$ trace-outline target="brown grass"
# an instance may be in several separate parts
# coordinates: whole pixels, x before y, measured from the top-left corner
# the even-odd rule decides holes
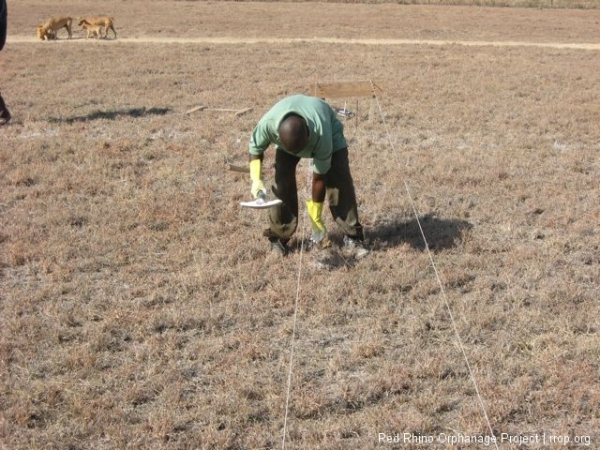
[[[253,45],[149,44],[109,41],[10,42],[1,55],[0,84],[14,121],[0,132],[0,449],[238,449],[281,448],[298,273],[300,282],[286,442],[288,449],[447,448],[485,448],[479,444],[380,443],[378,433],[485,436],[489,430],[445,303],[450,307],[494,434],[588,437],[591,449],[599,445],[600,254],[598,184],[600,177],[600,69],[597,51],[543,48],[447,45],[368,46],[318,43]],[[334,244],[330,268],[318,268],[311,253],[295,252],[279,264],[271,264],[262,232],[265,214],[239,209],[238,202],[249,197],[247,176],[226,171],[225,157],[244,163],[248,135],[262,112],[283,95],[305,90],[316,82],[372,79],[385,90],[373,106],[369,99],[348,99],[348,107],[359,114],[345,123],[362,217],[373,254],[359,263],[336,253],[342,237],[326,215]],[[156,34],[179,36],[284,36],[283,18],[296,17],[302,24],[289,35],[350,37],[423,38],[549,42],[598,42],[598,12],[356,5],[320,5],[318,17],[304,4],[155,2],[149,14],[164,17],[161,25],[135,13],[147,3],[107,1],[104,12],[114,15],[119,38]],[[37,19],[30,11],[43,4],[29,0],[10,5],[10,37],[28,36]],[[62,14],[96,13],[88,2],[58,2]],[[216,108],[254,108],[246,115],[209,111],[183,114],[200,103]],[[523,446],[501,441],[499,448],[579,448],[552,443]],[[443,288],[437,281],[415,217],[424,229]],[[307,166],[299,168],[301,198],[305,197]],[[53,9],[44,2],[42,18]],[[405,182],[418,213],[414,215]]]

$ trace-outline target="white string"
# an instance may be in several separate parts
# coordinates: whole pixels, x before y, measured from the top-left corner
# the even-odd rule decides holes
[[[423,229],[412,197],[408,185],[404,180],[404,185],[416,220],[431,264],[432,266],[444,300],[458,344],[465,361],[471,380],[473,384],[488,428],[491,436],[495,436],[487,413],[483,399],[480,393],[479,388],[467,356],[462,339],[456,325],[452,311],[442,282],[436,266]],[[375,94],[375,90],[372,81],[371,83],[373,95],[377,103],[381,118],[383,122],[389,143],[394,154],[398,154],[392,141],[390,132],[387,124],[378,98]],[[497,442],[493,440],[496,449],[499,449]]]
[[[293,367],[295,348],[295,340],[297,324],[297,317],[302,267],[304,249],[305,235],[306,215],[302,214],[302,234],[300,248],[300,256],[298,266],[296,296],[294,306],[293,323],[290,347],[290,356],[288,372],[288,376],[283,427],[282,450],[285,450],[286,437],[287,433],[287,424],[289,408],[291,387],[292,381]],[[307,190],[310,189],[310,181],[311,169],[310,171],[310,164],[307,179]]]
[[[442,296],[444,300],[459,346],[463,356],[471,379],[473,384],[481,407],[489,430],[492,436],[494,436],[493,430],[481,395],[473,372],[470,364],[459,332],[456,326],[452,311],[450,307],[444,287],[440,277],[422,227],[418,218],[418,214],[409,190],[406,180],[404,184],[415,216],[432,266],[438,283],[440,287]],[[494,440],[496,448],[499,448],[495,440]]]

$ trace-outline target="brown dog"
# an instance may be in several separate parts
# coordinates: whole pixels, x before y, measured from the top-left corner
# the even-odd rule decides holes
[[[61,16],[59,17],[53,17],[49,19],[45,22],[37,27],[37,37],[41,40],[47,40],[56,39],[57,35],[57,31],[64,27],[67,30],[69,39],[72,38],[72,18],[67,16]]]
[[[38,25],[36,29],[36,32],[38,39],[43,40],[52,40],[56,39],[56,34],[53,30],[45,29],[42,25]]]
[[[79,23],[79,26],[83,26],[83,24],[87,22],[90,25],[99,27],[100,37],[106,38],[108,34],[108,29],[112,30],[115,39],[117,38],[117,34],[114,27],[114,18],[107,16],[98,16],[96,17],[92,17],[82,18]],[[105,34],[106,35],[102,36],[102,30],[104,27]]]
[[[87,38],[93,37],[95,36],[98,40],[102,35],[102,26],[98,25],[94,25],[89,22],[85,19],[84,19],[79,22],[79,24],[87,33]]]

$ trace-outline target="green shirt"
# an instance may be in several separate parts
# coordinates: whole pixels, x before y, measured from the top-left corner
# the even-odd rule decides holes
[[[307,146],[295,156],[303,158],[313,158],[313,171],[319,174],[325,174],[330,170],[332,153],[348,147],[343,132],[343,125],[337,118],[335,111],[324,101],[318,98],[299,94],[282,99],[269,110],[260,120],[253,131],[249,146],[249,152],[253,155],[261,155],[272,143],[283,151],[278,133],[278,128],[284,117],[291,113],[295,113],[305,119],[309,129],[309,140]]]

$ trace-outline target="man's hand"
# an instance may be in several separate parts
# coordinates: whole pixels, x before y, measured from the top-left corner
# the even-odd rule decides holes
[[[266,197],[267,192],[265,187],[262,181],[260,181],[262,180],[252,181],[251,192],[254,199],[261,197]]]
[[[309,200],[306,202],[309,216],[311,220],[312,230],[312,235],[311,240],[315,243],[320,243],[326,237],[327,231],[322,219],[323,202],[316,202],[312,200]]]
[[[262,167],[262,161],[259,159],[252,159],[249,164],[250,170],[250,177],[252,182],[251,189],[251,193],[253,198],[266,197],[267,191],[262,181],[262,177],[261,173]]]

